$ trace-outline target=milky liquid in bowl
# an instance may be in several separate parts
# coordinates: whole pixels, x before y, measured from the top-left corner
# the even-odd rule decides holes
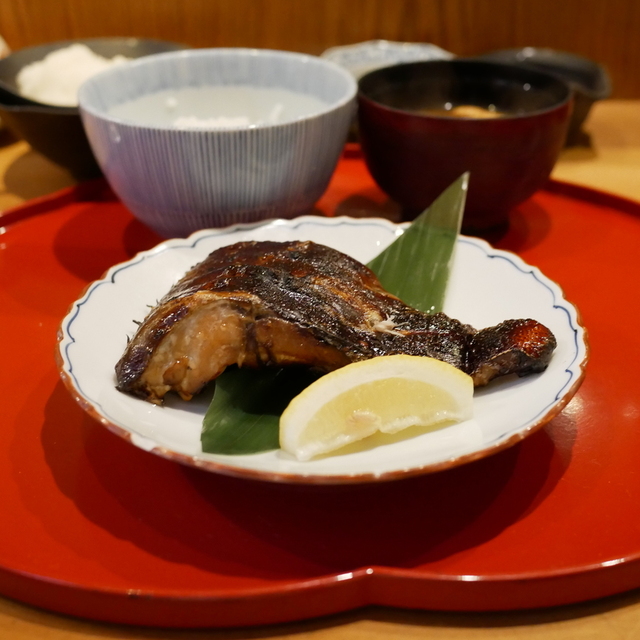
[[[114,106],[108,112],[112,117],[150,127],[209,128],[227,128],[276,124],[294,121],[320,113],[327,108],[327,103],[314,96],[283,89],[242,86],[201,86],[154,92]]]
[[[79,93],[79,107],[84,126],[98,162],[115,193],[137,218],[165,237],[182,237],[200,229],[274,218],[292,218],[311,210],[327,187],[339,159],[355,108],[356,82],[348,71],[317,56],[265,49],[213,48],[189,50],[152,56],[104,71],[82,84]],[[260,124],[225,127],[208,126],[180,127],[174,123],[183,117],[207,121],[213,118],[243,118]],[[133,107],[133,113],[111,111],[121,105],[157,93],[146,108]],[[245,98],[226,100],[227,93],[237,94],[239,88]]]

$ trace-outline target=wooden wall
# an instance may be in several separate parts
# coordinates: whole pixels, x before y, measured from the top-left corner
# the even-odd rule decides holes
[[[327,47],[377,38],[395,40],[432,42],[458,55],[469,55],[504,48],[527,46],[551,47],[584,55],[605,64],[611,76],[615,98],[640,98],[640,0],[0,0],[0,33],[12,49],[67,38],[117,35],[159,38],[183,42],[196,47],[223,46],[243,46],[276,48],[320,54]]]

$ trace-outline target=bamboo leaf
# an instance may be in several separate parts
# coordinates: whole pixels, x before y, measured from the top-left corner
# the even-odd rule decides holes
[[[295,368],[287,369],[268,368],[260,370],[243,369],[234,367],[226,370],[216,381],[214,397],[204,417],[201,438],[203,451],[230,454],[247,454],[279,448],[279,417],[292,399],[317,378],[317,374]]]
[[[442,310],[457,237],[460,231],[467,191],[469,174],[465,173],[441,194],[427,210],[420,214],[403,234],[368,264],[380,280],[384,288],[415,308],[430,313]]]
[[[214,397],[204,418],[201,439],[203,452],[225,454],[249,454],[279,448],[279,417],[290,401],[315,379],[313,374],[296,369],[269,369],[255,370],[228,368],[216,381]],[[434,312],[442,309],[457,237],[460,229],[468,185],[468,173],[457,180],[390,245],[368,264],[380,280],[386,290],[398,296],[408,304],[425,312]]]

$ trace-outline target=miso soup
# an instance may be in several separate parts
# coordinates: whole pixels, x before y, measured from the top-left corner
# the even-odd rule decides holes
[[[493,119],[503,117],[507,113],[499,111],[494,108],[486,108],[475,105],[463,104],[465,105],[450,106],[439,108],[427,108],[415,110],[422,115],[446,117],[481,119]]]

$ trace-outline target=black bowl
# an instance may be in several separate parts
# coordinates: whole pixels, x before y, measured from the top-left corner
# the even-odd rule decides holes
[[[17,73],[26,65],[43,59],[49,53],[76,43],[84,44],[97,54],[110,58],[119,54],[132,59],[163,52],[184,49],[186,45],[151,39],[123,38],[100,38],[59,41],[18,50],[0,61],[0,118],[15,135],[27,141],[32,148],[57,164],[69,170],[76,179],[82,180],[100,176],[101,172],[91,150],[85,134],[77,107],[63,107],[44,104],[20,95],[16,81]]]
[[[474,58],[475,59],[515,65],[527,68],[540,70],[554,75],[567,83],[574,93],[574,105],[566,141],[567,145],[575,145],[581,141],[581,128],[594,102],[609,97],[611,93],[611,84],[609,76],[605,68],[601,65],[587,58],[578,55],[546,48],[525,47],[521,49],[513,49],[501,50],[481,55]]]

